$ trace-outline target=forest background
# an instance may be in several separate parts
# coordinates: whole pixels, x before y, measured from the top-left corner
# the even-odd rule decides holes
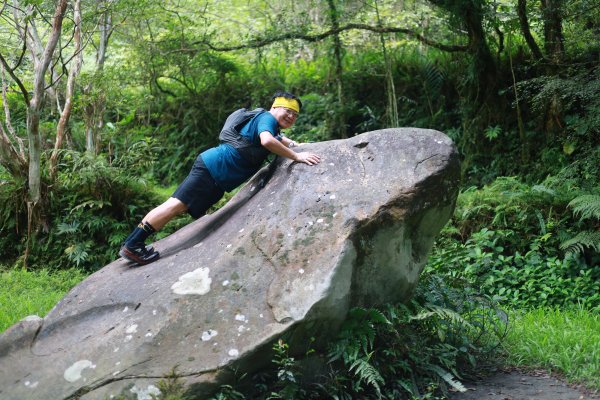
[[[455,214],[437,241],[421,285],[428,288],[406,314],[428,322],[422,328],[448,345],[450,331],[472,347],[457,345],[444,370],[460,376],[458,364],[474,365],[484,351],[472,342],[472,332],[464,332],[466,303],[478,310],[480,298],[510,312],[496,314],[496,323],[512,319],[516,330],[533,323],[526,318],[549,322],[557,312],[561,321],[584,321],[585,327],[571,325],[578,346],[584,333],[592,335],[575,368],[571,358],[542,360],[549,348],[541,346],[536,356],[531,342],[522,349],[505,334],[511,364],[542,365],[599,389],[600,219],[600,4],[591,0],[404,0],[218,1],[108,0],[4,1],[0,4],[0,58],[3,114],[0,118],[0,245],[2,330],[28,314],[44,314],[74,284],[114,259],[124,238],[147,211],[167,197],[187,173],[197,153],[217,143],[219,129],[229,113],[240,107],[268,107],[271,93],[282,88],[302,96],[305,107],[288,136],[302,142],[344,138],[375,129],[398,126],[433,128],[447,133],[457,145],[462,159],[462,186]],[[332,361],[346,362],[357,390],[381,395],[389,384],[383,371],[385,363],[372,356],[383,351],[374,337],[353,357],[333,351]],[[395,318],[373,310],[353,314],[373,327]],[[379,368],[379,375],[359,375],[357,359]],[[453,381],[438,370],[428,369],[437,388]],[[423,393],[423,386],[412,379],[399,386],[409,393]],[[191,220],[182,216],[160,235],[165,236]],[[285,343],[276,349],[282,369]],[[455,312],[453,320],[438,307]]]

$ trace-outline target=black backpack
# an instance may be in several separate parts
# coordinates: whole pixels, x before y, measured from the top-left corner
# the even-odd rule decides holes
[[[262,108],[257,108],[253,110],[248,110],[244,108],[235,111],[228,116],[219,135],[220,142],[229,144],[236,149],[245,160],[256,166],[260,166],[271,152],[260,145],[252,143],[240,134],[240,130],[253,118],[259,114],[267,111]]]

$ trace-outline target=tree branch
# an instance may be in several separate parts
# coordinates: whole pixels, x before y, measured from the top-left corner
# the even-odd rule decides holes
[[[307,34],[300,32],[288,32],[281,35],[271,37],[257,38],[245,44],[218,46],[206,41],[196,41],[191,43],[194,45],[200,45],[205,46],[212,50],[222,52],[246,49],[251,49],[264,47],[277,42],[295,39],[311,42],[316,42],[345,31],[356,30],[364,30],[376,33],[401,33],[411,37],[425,44],[438,49],[449,52],[460,52],[468,50],[466,45],[449,45],[437,42],[426,37],[408,28],[376,26],[372,26],[365,24],[351,23],[346,25],[331,29],[318,34]]]
[[[30,103],[30,99],[28,91],[27,91],[22,82],[14,73],[1,53],[0,54],[0,62],[4,68],[8,73],[16,84],[17,84],[23,96],[25,102],[28,107],[29,107]]]

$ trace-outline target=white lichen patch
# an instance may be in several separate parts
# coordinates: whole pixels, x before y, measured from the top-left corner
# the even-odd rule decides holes
[[[197,244],[192,247],[197,248],[203,245],[203,242],[201,242]]]
[[[229,283],[229,280],[225,280],[222,282],[222,286],[226,286],[229,285],[230,281]]]
[[[225,247],[227,248],[231,248],[232,246],[232,244],[229,244]]]
[[[228,351],[228,355],[232,357],[237,357],[239,355],[239,351],[236,349],[231,349]]]
[[[71,383],[75,382],[80,379],[81,379],[83,371],[88,368],[93,369],[97,367],[91,361],[87,360],[79,360],[65,370],[63,375],[64,379]]]
[[[113,352],[115,352],[115,353],[119,351],[119,347],[118,347],[116,348],[115,348]]]
[[[244,322],[248,322],[248,321],[245,315],[240,314],[236,314],[235,316],[235,320]]]
[[[244,230],[244,228],[243,228],[238,231],[240,233],[242,233]]]
[[[299,272],[298,270],[299,274],[304,274],[305,270],[301,268],[300,270],[299,268]]]
[[[209,276],[210,268],[198,268],[198,269],[180,276],[178,281],[173,284],[171,288],[175,294],[186,295],[196,294],[199,295],[204,295],[210,291],[210,287],[212,280]]]
[[[153,310],[152,313],[152,315],[156,316],[157,314],[157,310]]]
[[[24,385],[29,388],[32,389],[36,388],[38,386],[39,382],[37,381],[33,382],[28,381],[24,382]]]
[[[323,223],[324,219],[323,218],[319,218],[318,220],[317,218],[317,223]]]
[[[133,336],[131,335],[127,335],[124,340],[124,342],[128,342],[132,340]]]
[[[333,194],[328,198],[332,200],[336,199],[336,195],[334,194]]]
[[[243,333],[243,332],[248,329],[243,325],[240,325],[237,330],[238,330],[239,333]]]
[[[160,390],[155,386],[153,385],[149,385],[146,389],[140,388],[134,385],[130,390],[133,393],[137,395],[137,400],[152,400],[161,394]]]
[[[202,341],[208,341],[212,339],[214,337],[218,335],[218,332],[215,330],[210,329],[208,330],[203,332],[201,338]]]
[[[133,324],[127,327],[125,332],[128,334],[132,334],[137,332],[137,328],[138,326],[137,324]]]
[[[128,311],[129,309],[127,305],[123,310],[122,312],[124,313]]]
[[[145,337],[151,337],[154,335],[150,332],[147,332],[145,335]]]

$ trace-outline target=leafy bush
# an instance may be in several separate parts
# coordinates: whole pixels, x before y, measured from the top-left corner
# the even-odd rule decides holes
[[[133,144],[121,157],[112,160],[72,151],[63,151],[58,176],[48,196],[45,220],[47,227],[31,234],[29,241],[28,265],[33,267],[62,268],[80,267],[93,271],[115,259],[119,246],[132,228],[150,208],[158,204],[159,199],[149,187],[147,172],[153,161],[151,142],[144,141]],[[13,262],[10,258],[24,253],[27,241],[25,194],[24,187],[16,182],[9,180],[7,184],[0,186],[0,208],[7,211],[2,214],[0,230],[7,233],[8,240],[0,240],[0,251],[6,262]]]
[[[470,189],[460,194],[452,220],[436,243],[429,265],[435,271],[454,277],[460,277],[489,295],[503,297],[505,302],[512,307],[527,307],[581,305],[590,309],[600,309],[600,268],[597,263],[589,262],[584,258],[562,252],[560,244],[580,230],[578,223],[567,211],[566,206],[575,194],[572,187],[568,191],[558,186],[528,185],[519,182],[512,178],[502,178],[479,190]],[[564,181],[562,185],[571,185]]]

